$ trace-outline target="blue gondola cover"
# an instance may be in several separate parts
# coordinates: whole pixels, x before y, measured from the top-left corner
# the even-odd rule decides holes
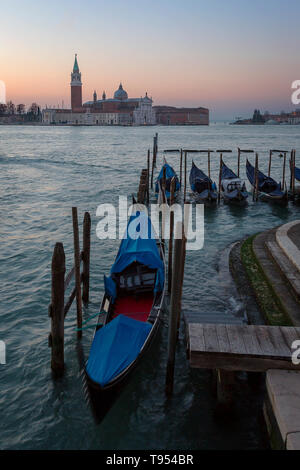
[[[300,180],[300,168],[295,167],[295,177],[299,182]]]
[[[221,178],[224,179],[236,179],[239,177],[228,167],[227,166],[223,161],[222,164],[222,171]]]
[[[162,179],[163,178],[164,168],[166,169],[166,185],[168,189],[169,186],[170,187],[171,180],[174,176],[176,181],[175,188],[175,194],[180,188],[180,183],[178,179],[177,175],[173,168],[167,163],[165,163],[161,169],[161,170],[156,181],[155,190],[157,194],[159,191],[159,183]],[[170,196],[170,191],[166,188],[166,197],[169,198]]]
[[[93,381],[103,386],[107,384],[135,360],[139,354],[150,332],[152,325],[146,322],[141,322],[123,315],[120,315],[105,326],[97,331],[94,338],[86,368],[86,372]]]
[[[138,262],[152,269],[157,269],[157,275],[155,288],[155,292],[162,292],[164,285],[164,266],[159,253],[156,243],[155,233],[150,218],[143,212],[138,212],[137,210],[136,214],[132,215],[129,220],[125,235],[122,241],[114,264],[111,269],[111,274],[120,273],[128,266],[134,262]],[[107,293],[109,294],[113,288],[111,284],[112,279],[109,277],[105,279],[105,288]],[[138,236],[137,238],[132,238],[130,228],[133,223],[133,227],[139,229]],[[136,234],[136,230],[132,231]]]
[[[284,192],[281,189],[281,185],[272,178],[265,175],[260,171],[258,169],[258,187],[259,191],[263,192],[272,196],[283,196]],[[246,171],[248,179],[253,187],[255,184],[255,168],[251,164],[247,159],[246,166]]]

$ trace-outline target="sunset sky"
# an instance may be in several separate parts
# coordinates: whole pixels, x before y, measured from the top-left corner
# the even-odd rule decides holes
[[[66,107],[70,104],[70,76],[76,52],[82,76],[84,101],[90,100],[95,88],[100,96],[105,89],[108,97],[112,96],[121,80],[130,97],[139,97],[147,91],[157,104],[205,106],[211,110],[212,118],[218,119],[249,115],[257,107],[262,110],[277,111],[295,109],[291,103],[291,83],[300,78],[300,50],[299,32],[300,0],[295,0],[73,0],[9,0],[1,3],[0,58],[0,80],[5,80],[8,98],[16,104],[37,101],[41,106],[61,104],[63,99]]]

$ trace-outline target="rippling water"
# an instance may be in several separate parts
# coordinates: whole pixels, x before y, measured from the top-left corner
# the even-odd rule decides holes
[[[128,195],[137,189],[140,171],[146,164],[146,152],[155,131],[159,132],[159,149],[180,147],[195,148],[253,148],[260,153],[260,169],[267,170],[268,149],[273,148],[295,149],[300,152],[299,126],[233,126],[217,124],[209,127],[105,128],[57,128],[0,126],[1,249],[1,288],[0,340],[5,340],[7,349],[7,365],[0,365],[0,413],[1,419],[0,448],[29,449],[150,449],[261,448],[266,446],[260,422],[262,393],[253,392],[242,377],[237,389],[237,416],[229,423],[219,423],[213,416],[215,402],[210,393],[208,372],[188,370],[182,331],[177,355],[174,397],[168,402],[164,395],[167,327],[163,327],[158,341],[114,407],[100,425],[96,426],[83,397],[75,329],[75,304],[66,319],[65,355],[66,373],[60,381],[53,381],[49,366],[50,351],[46,342],[50,326],[47,310],[50,298],[50,262],[55,241],[63,241],[66,253],[67,269],[73,264],[71,206],[78,206],[81,219],[85,210],[90,211],[93,223],[91,262],[91,301],[85,316],[96,313],[103,294],[102,273],[108,273],[118,248],[119,241],[101,241],[96,238],[95,229],[97,221],[95,214],[98,204],[105,202],[117,203],[119,195]],[[299,209],[291,204],[286,209],[261,203],[253,204],[251,199],[247,208],[223,206],[205,213],[205,243],[203,251],[187,253],[183,304],[185,308],[216,313],[236,308],[235,290],[228,289],[228,279],[218,275],[219,258],[229,244],[247,235],[299,217]],[[86,330],[82,342],[86,356],[92,339],[92,330]],[[280,179],[282,160],[274,158],[272,174]],[[235,169],[237,161],[236,152],[223,159]],[[218,163],[216,156],[212,161],[212,174],[217,181]],[[168,160],[179,171],[179,158],[171,155]],[[207,159],[198,156],[194,159],[200,164],[202,158],[204,170]],[[242,164],[242,176],[246,169]]]

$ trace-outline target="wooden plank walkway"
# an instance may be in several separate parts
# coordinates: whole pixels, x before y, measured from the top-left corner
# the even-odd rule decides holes
[[[294,365],[291,359],[292,351],[291,346],[294,340],[300,339],[300,327],[288,327],[253,325],[236,325],[187,323],[187,330],[188,354],[191,367],[198,368],[249,371],[265,371],[269,369],[287,369],[300,370],[300,365]]]

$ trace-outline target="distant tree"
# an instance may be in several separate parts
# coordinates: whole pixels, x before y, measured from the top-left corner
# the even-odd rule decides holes
[[[39,105],[36,103],[32,103],[32,104],[29,108],[27,113],[26,118],[28,121],[40,121],[41,119],[41,113]]]
[[[10,102],[7,102],[7,105],[8,113],[12,115],[15,114],[15,110],[16,111],[14,103],[12,101],[8,101]]]
[[[7,107],[7,105],[5,104],[1,104],[0,102],[0,114],[6,114],[8,110]]]
[[[256,109],[255,108],[252,120],[253,123],[263,123],[265,121],[263,117],[260,112],[260,110]]]
[[[32,103],[32,104],[29,109],[29,112],[35,115],[38,115],[39,113],[39,107],[37,103]]]
[[[25,112],[25,105],[23,104],[18,104],[17,107],[17,113],[20,114],[24,114]]]

